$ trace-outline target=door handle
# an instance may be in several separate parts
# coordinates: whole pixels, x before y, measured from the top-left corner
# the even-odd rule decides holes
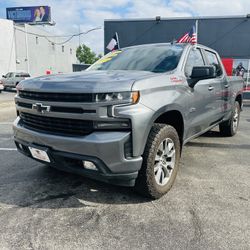
[[[230,86],[227,84],[223,86],[226,88],[228,88]]]
[[[213,86],[209,86],[208,90],[211,91],[215,88]]]

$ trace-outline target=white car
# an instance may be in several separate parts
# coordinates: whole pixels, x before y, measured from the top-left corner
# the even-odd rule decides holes
[[[2,81],[0,79],[0,94],[1,92],[4,88]]]
[[[2,76],[3,78],[1,80],[3,84],[4,88],[4,89],[9,88],[15,88],[17,84],[21,81],[26,79],[30,77],[30,74],[25,72],[11,72],[7,73],[8,74]]]

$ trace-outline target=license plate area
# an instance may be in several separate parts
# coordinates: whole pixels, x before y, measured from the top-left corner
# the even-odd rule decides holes
[[[50,164],[51,161],[46,151],[47,150],[43,150],[36,148],[32,147],[28,147],[33,158],[46,162],[49,162]]]

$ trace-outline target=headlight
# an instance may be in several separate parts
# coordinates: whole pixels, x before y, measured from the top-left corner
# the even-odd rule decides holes
[[[100,93],[95,95],[95,101],[98,102],[112,102],[116,101],[132,103],[133,104],[137,103],[139,99],[139,92],[137,91],[133,91],[135,92],[122,92],[104,93]]]

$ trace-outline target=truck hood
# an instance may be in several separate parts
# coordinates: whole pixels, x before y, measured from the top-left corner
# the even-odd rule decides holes
[[[90,93],[113,92],[130,91],[134,82],[142,79],[151,77],[156,75],[155,73],[144,71],[131,71],[123,70],[102,71],[96,70],[98,71],[86,71],[69,74],[65,74],[49,75],[25,80],[20,82],[17,89],[24,90],[34,91],[49,92],[62,92],[73,93],[77,92]]]

